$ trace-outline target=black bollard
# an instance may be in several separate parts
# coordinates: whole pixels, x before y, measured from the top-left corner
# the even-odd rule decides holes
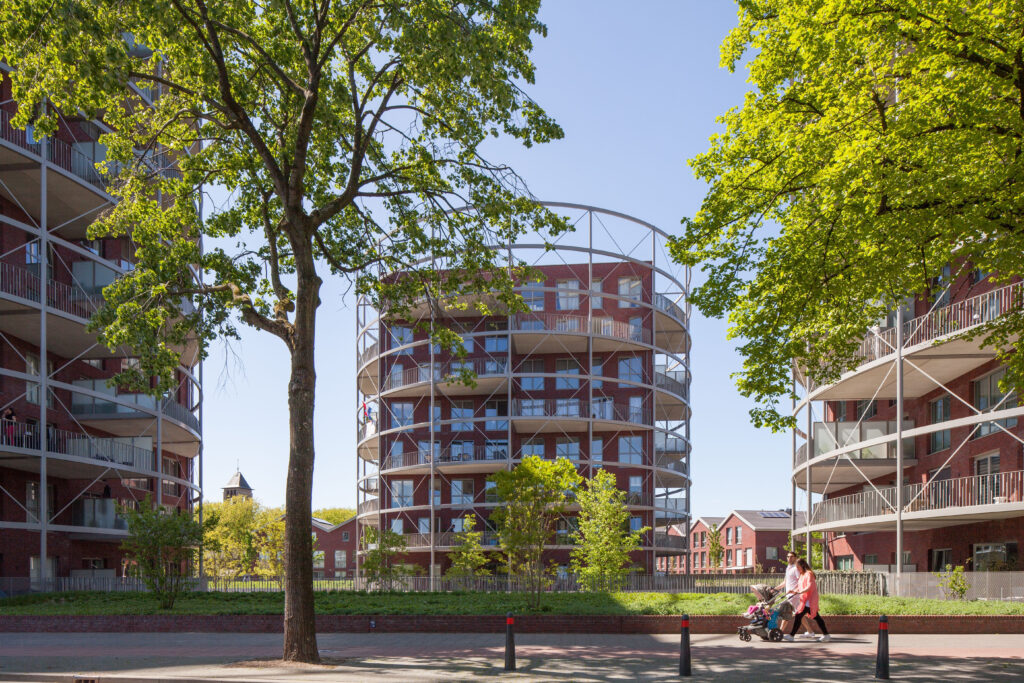
[[[506,616],[506,635],[505,658],[505,671],[516,671],[516,661],[514,631],[514,615],[509,611]]]
[[[887,616],[883,615],[879,617],[879,625],[876,664],[875,678],[887,680],[890,678],[889,663],[888,626],[888,620]]]
[[[685,614],[681,616],[681,634],[680,647],[679,670],[679,675],[687,677],[691,676],[690,628],[689,616]]]

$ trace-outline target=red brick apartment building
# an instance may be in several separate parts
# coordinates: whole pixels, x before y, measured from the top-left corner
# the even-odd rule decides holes
[[[1024,538],[1024,424],[1020,421],[1024,411],[1015,392],[1003,393],[998,384],[1004,373],[990,348],[956,336],[1021,305],[1022,283],[998,284],[978,270],[947,268],[926,297],[920,297],[870,330],[860,346],[861,365],[829,386],[811,386],[799,373],[795,376],[803,396],[797,407],[796,451],[793,455],[794,502],[799,488],[811,511],[810,523],[798,532],[823,532],[828,542],[828,566],[840,569],[899,569],[906,571],[935,571],[950,563],[974,570],[1022,568],[1018,546]],[[902,531],[902,549],[898,549],[897,529]],[[897,379],[902,374],[902,392]]]
[[[698,517],[689,528],[692,573],[748,573],[757,571],[770,572],[784,571],[786,554],[792,522],[791,510],[735,510],[725,517]],[[718,527],[723,551],[720,565],[713,568],[710,553],[710,536],[712,527]],[[683,573],[684,569],[680,563],[669,563],[662,569],[670,573]],[[797,513],[797,526],[804,526],[804,513]],[[675,527],[674,532],[680,534],[685,533],[685,528]]]
[[[102,298],[102,288],[134,266],[131,239],[89,240],[86,231],[94,217],[114,200],[94,166],[106,153],[98,140],[103,125],[65,112],[55,135],[46,139],[10,126],[16,108],[11,99],[11,83],[0,64],[0,414],[0,576],[11,591],[36,587],[41,577],[119,576],[124,572],[119,544],[126,534],[124,521],[117,513],[117,505],[134,505],[148,494],[160,503],[188,510],[199,497],[197,481],[201,429],[197,413],[200,393],[194,349],[184,350],[191,359],[177,369],[178,388],[162,400],[109,387],[106,380],[135,361],[130,355],[102,347],[85,327]],[[149,102],[150,93],[137,92],[140,99]]]
[[[314,545],[313,573],[315,579],[353,578],[355,574],[357,539],[357,521],[355,517],[336,525],[314,517],[312,523],[313,527]]]
[[[447,557],[466,514],[475,514],[486,545],[497,548],[497,536],[489,518],[498,503],[487,477],[495,471],[513,467],[523,456],[568,457],[586,478],[602,467],[616,474],[619,487],[627,491],[632,528],[651,527],[633,560],[646,572],[653,572],[658,557],[682,555],[686,539],[668,534],[670,525],[689,522],[689,338],[688,272],[667,259],[666,234],[650,224],[618,213],[562,203],[550,207],[568,216],[577,228],[548,251],[536,234],[504,247],[518,261],[535,266],[542,280],[520,287],[530,312],[511,315],[480,315],[474,308],[437,312],[423,305],[416,320],[384,322],[366,300],[358,304],[358,517],[360,528],[383,526],[404,535],[409,551],[407,559],[437,577],[448,567]],[[465,358],[431,346],[422,325],[431,316],[462,334]],[[575,518],[573,507],[558,523],[555,542],[547,550],[548,559],[564,570],[568,563]],[[474,387],[446,380],[463,368],[471,368],[478,376]]]

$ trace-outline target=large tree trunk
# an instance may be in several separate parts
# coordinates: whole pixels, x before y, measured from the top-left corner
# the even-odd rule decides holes
[[[296,301],[289,396],[290,453],[286,489],[284,647],[283,660],[312,663],[320,662],[316,636],[312,565],[312,525],[311,502],[314,461],[314,410],[316,377],[314,356],[316,312],[320,302],[319,295],[320,280],[315,273],[302,274],[300,265]]]

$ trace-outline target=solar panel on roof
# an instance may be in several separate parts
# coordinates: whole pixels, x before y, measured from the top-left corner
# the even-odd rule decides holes
[[[758,514],[763,518],[788,518],[789,514],[785,512],[781,511],[762,511]]]

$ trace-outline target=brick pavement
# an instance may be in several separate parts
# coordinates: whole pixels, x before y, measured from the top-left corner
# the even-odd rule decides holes
[[[500,676],[511,680],[582,681],[677,679],[678,636],[661,635],[520,634],[517,638],[518,672],[512,675],[503,673],[503,636],[492,634],[322,634],[318,640],[326,665],[319,667],[284,666],[274,660],[280,653],[280,634],[147,634],[9,634],[0,636],[0,680],[66,681],[74,674],[96,674],[101,681],[219,681],[362,681],[382,675],[399,681],[473,681]],[[734,636],[698,635],[693,637],[694,679],[725,681],[781,680],[800,681],[869,680],[873,676],[875,644],[873,636],[841,636],[829,643],[740,643]],[[891,636],[893,680],[1011,681],[1024,679],[1024,635],[896,635]]]

